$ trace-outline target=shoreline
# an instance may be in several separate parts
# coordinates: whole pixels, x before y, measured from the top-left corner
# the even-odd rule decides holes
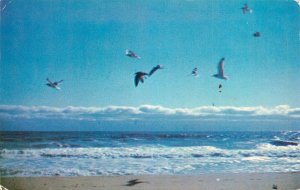
[[[261,173],[220,173],[210,174],[188,175],[136,175],[114,176],[75,176],[69,177],[57,176],[35,177],[1,177],[0,184],[10,190],[51,190],[49,189],[62,190],[80,189],[89,190],[100,190],[104,189],[115,190],[123,189],[138,190],[150,190],[154,189],[159,190],[168,189],[177,190],[188,189],[195,190],[193,189],[210,190],[245,190],[249,189],[264,190],[272,189],[291,190],[300,190],[300,171],[298,172]]]

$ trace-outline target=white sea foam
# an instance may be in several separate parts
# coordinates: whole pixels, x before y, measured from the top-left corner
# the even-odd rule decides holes
[[[242,158],[243,161],[258,162],[266,162],[271,160],[271,158],[263,156],[251,156],[253,157],[248,157]]]
[[[63,176],[92,175],[116,175],[139,174],[193,174],[213,172],[247,172],[300,171],[300,146],[276,146],[269,144],[259,144],[255,149],[223,149],[211,146],[168,147],[146,146],[124,147],[72,148],[70,147],[14,150],[6,149],[0,150],[1,165],[0,168],[0,174],[4,176],[48,176],[59,175]]]
[[[254,149],[239,149],[241,150],[222,149],[211,146],[204,146],[182,147],[151,147],[147,146],[127,147],[113,148],[115,147],[79,148],[73,148],[69,147],[63,148],[50,148],[34,149],[12,150],[6,149],[0,150],[0,156],[3,158],[12,158],[17,157],[22,158],[31,157],[79,157],[102,158],[124,158],[128,157],[137,158],[156,158],[160,157],[171,158],[204,157],[249,157],[253,156],[286,157],[300,157],[300,145],[296,146],[276,146],[266,143],[260,144]]]

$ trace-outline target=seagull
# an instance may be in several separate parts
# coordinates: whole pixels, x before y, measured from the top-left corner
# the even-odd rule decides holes
[[[12,0],[7,3],[3,5],[5,6],[1,7],[1,11],[5,11],[3,10],[10,4],[11,4]],[[0,3],[1,2],[3,1],[0,1]],[[3,3],[1,3],[1,4],[2,4]]]
[[[219,84],[219,92],[221,93],[222,92],[221,87],[222,89],[222,84]]]
[[[12,0],[11,0],[7,3],[2,6],[2,2],[5,0],[0,0],[1,6],[1,11],[4,11],[7,6],[11,3],[12,3]]]
[[[198,77],[198,68],[196,67],[192,70],[191,75],[193,75],[194,77]]]
[[[129,57],[134,58],[140,59],[142,58],[137,55],[137,54],[130,50],[126,49],[125,51],[125,55]]]
[[[243,12],[243,14],[246,14],[247,12],[252,13],[252,9],[249,8],[246,2],[242,8],[241,8]]]
[[[150,71],[148,75],[150,76],[159,69],[163,69],[164,68],[160,65],[156,65],[158,66],[153,67],[151,71]]]
[[[146,72],[136,72],[135,75],[135,82],[134,80],[135,84],[136,88],[137,87],[139,83],[140,80],[143,84],[144,80],[144,77],[149,74],[145,73]]]
[[[218,73],[213,75],[212,76],[217,78],[227,80],[228,78],[228,77],[224,75],[224,62],[225,58],[221,58],[221,59],[218,65],[217,70],[218,68]]]
[[[58,87],[58,84],[64,81],[62,80],[61,80],[57,82],[51,82],[48,78],[46,79],[48,82],[46,85],[57,90],[60,90],[60,87]]]
[[[260,32],[257,32],[253,33],[253,36],[256,37],[260,37]]]

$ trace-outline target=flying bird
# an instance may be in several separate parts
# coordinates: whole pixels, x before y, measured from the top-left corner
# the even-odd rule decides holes
[[[50,81],[47,77],[46,81],[47,79],[48,83],[46,83],[46,85],[57,90],[60,90],[60,86],[59,88],[58,84],[64,81],[62,80],[55,82]]]
[[[6,3],[5,4],[4,0],[0,0],[1,7],[1,11],[4,11],[7,6],[11,3],[12,3],[12,0],[11,0]]]
[[[221,58],[221,60],[219,62],[217,69],[218,69],[218,73],[213,75],[212,76],[217,78],[227,80],[228,78],[228,77],[224,75],[224,62],[225,58]]]
[[[192,70],[191,75],[193,75],[194,77],[198,77],[198,68],[196,67]]]
[[[134,81],[135,83],[136,88],[141,80],[142,84],[144,81],[145,76],[148,75],[147,73],[143,72],[136,72],[135,75],[135,79]]]
[[[253,36],[256,37],[260,37],[261,33],[260,35],[260,32],[257,32],[253,33]]]
[[[218,88],[219,86],[219,92],[221,93],[222,92],[221,87],[222,89],[222,84],[219,84]]]
[[[134,52],[130,50],[126,49],[125,51],[125,55],[129,57],[134,58],[141,59],[141,57],[140,57]]]
[[[159,69],[163,69],[164,68],[160,65],[156,65],[158,66],[153,67],[151,71],[150,71],[148,75],[150,76]]]
[[[242,8],[241,8],[243,12],[243,14],[246,14],[247,12],[252,13],[252,9],[249,8],[247,3],[246,2]]]

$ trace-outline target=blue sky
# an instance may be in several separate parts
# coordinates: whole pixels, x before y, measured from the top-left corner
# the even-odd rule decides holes
[[[300,106],[300,90],[299,86],[300,64],[300,38],[299,34],[300,8],[293,0],[268,0],[246,1],[252,10],[252,14],[242,14],[241,8],[245,2],[237,0],[219,1],[194,0],[146,1],[117,1],[81,0],[68,1],[60,0],[55,1],[45,0],[13,0],[1,13],[0,105],[46,106],[55,107],[65,107],[70,106],[91,107],[124,106],[157,105],[169,108],[192,108],[202,106],[209,106],[213,103],[217,106],[254,107],[261,106],[268,108],[284,105],[296,108]],[[166,68],[159,71],[136,88],[133,81],[134,73],[138,71],[148,72],[159,63]],[[225,56],[225,74],[229,76],[229,80],[223,81],[210,76],[216,73],[217,62]],[[54,81],[64,79],[60,92],[45,86],[47,76]],[[140,60],[132,59],[124,55],[124,49],[131,49],[141,56]],[[194,67],[198,67],[200,76],[196,79],[188,75]],[[261,34],[261,38],[254,38],[252,34],[258,30]],[[223,85],[222,93],[217,92],[219,83]]]

